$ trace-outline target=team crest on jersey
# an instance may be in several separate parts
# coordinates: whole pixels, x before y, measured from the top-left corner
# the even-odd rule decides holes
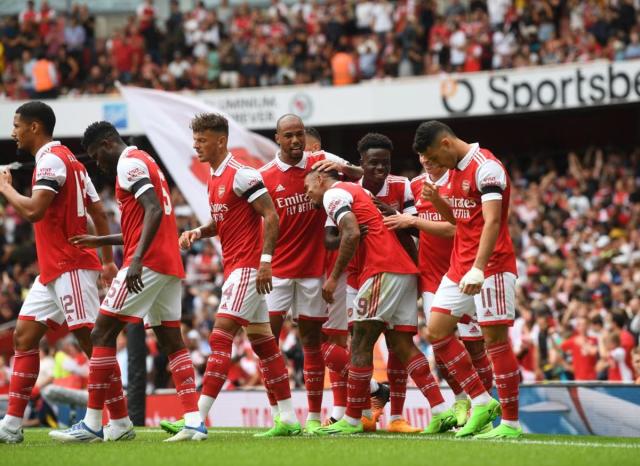
[[[467,193],[468,195],[470,188],[470,182],[467,180],[463,180],[462,183],[462,189],[466,195]]]
[[[218,188],[218,196],[221,197],[224,195],[225,191],[225,187],[224,185],[220,185]]]

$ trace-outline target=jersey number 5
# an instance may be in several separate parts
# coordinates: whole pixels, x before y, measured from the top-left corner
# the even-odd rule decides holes
[[[169,194],[165,188],[166,182],[164,175],[160,169],[158,169],[158,173],[162,183],[163,206],[165,215],[170,215],[172,211],[171,199]]]

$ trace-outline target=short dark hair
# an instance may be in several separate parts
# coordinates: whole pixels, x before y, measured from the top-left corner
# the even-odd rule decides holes
[[[216,113],[202,113],[195,116],[192,120],[190,124],[192,131],[197,133],[206,131],[221,132],[228,136],[229,132],[229,127],[228,120],[220,114]]]
[[[321,143],[321,137],[319,131],[314,127],[305,127],[305,132],[306,134],[311,136],[316,139]]]
[[[122,139],[114,126],[109,121],[99,121],[91,124],[86,128],[81,143],[82,147],[86,150],[91,146],[97,142],[115,137]]]
[[[369,133],[362,137],[359,141],[357,145],[357,150],[359,154],[363,154],[370,149],[385,149],[393,152],[393,144],[391,140],[386,136],[382,134],[378,133]]]
[[[422,153],[433,144],[438,136],[443,132],[455,137],[455,134],[449,126],[437,120],[432,120],[430,121],[421,123],[417,129],[414,137],[413,150],[417,153]]]
[[[612,322],[619,328],[622,329],[624,328],[627,321],[627,317],[624,311],[614,311],[611,315]]]
[[[31,122],[36,121],[41,124],[46,135],[51,136],[52,137],[56,122],[56,117],[51,107],[43,102],[39,101],[32,101],[19,106],[15,113],[20,115],[22,119]]]
[[[320,170],[316,168],[317,169],[312,169],[308,172],[306,176],[308,176],[312,174],[323,174],[332,179],[336,180],[340,180],[342,178],[341,177],[340,173],[336,170]]]

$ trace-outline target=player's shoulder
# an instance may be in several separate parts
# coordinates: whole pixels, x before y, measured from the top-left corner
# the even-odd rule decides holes
[[[387,182],[390,184],[404,184],[409,183],[409,179],[406,177],[397,175],[393,175],[389,174],[387,178]]]
[[[427,173],[425,172],[411,179],[410,182],[411,186],[421,185],[426,181],[427,177]]]
[[[489,150],[483,148],[479,148],[473,155],[472,159],[476,164],[478,168],[483,166],[496,164],[503,168],[502,162]]]
[[[259,172],[265,174],[271,173],[274,169],[277,169],[277,166],[275,158],[274,159],[264,165],[258,169]]]

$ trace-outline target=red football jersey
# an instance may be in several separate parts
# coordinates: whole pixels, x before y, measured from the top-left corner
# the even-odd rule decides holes
[[[142,260],[142,265],[156,272],[183,278],[184,271],[178,243],[177,227],[175,217],[171,203],[170,192],[166,179],[154,159],[145,152],[133,146],[126,148],[120,156],[117,167],[116,192],[116,198],[121,211],[121,226],[124,242],[124,260],[123,267],[127,267],[130,263],[138,245],[143,227],[144,209],[136,198],[149,189],[153,189],[159,201],[163,207],[164,213],[159,227],[150,246]],[[152,183],[140,186],[135,193],[131,192],[134,184],[146,178]]]
[[[392,175],[389,175],[378,193],[373,193],[374,196],[400,213],[405,214],[413,215],[417,213],[413,196],[409,180],[405,177]],[[347,269],[347,284],[353,288],[359,288],[358,275],[358,271],[359,267],[357,263],[358,259],[356,254]],[[362,187],[362,178],[357,182]]]
[[[435,293],[443,277],[449,268],[454,239],[430,234],[420,230],[419,239],[418,267],[420,271],[420,293],[426,292]],[[419,217],[429,221],[445,221],[430,201],[426,201],[420,198],[425,181],[430,181],[428,174],[424,173],[411,181],[411,187]],[[439,179],[434,182],[441,196],[448,196],[447,186],[449,182],[449,170]]]
[[[315,209],[305,193],[304,186],[304,178],[318,160],[330,159],[345,163],[343,159],[322,151],[313,153],[305,153],[298,165],[292,166],[283,163],[278,152],[275,159],[260,169],[265,185],[272,198],[279,217],[279,235],[272,261],[273,275],[279,278],[307,278],[323,276],[325,264],[324,228],[327,214],[321,209]]]
[[[469,152],[450,173],[450,180],[447,186],[449,192],[447,198],[456,220],[456,231],[450,267],[446,275],[457,284],[471,268],[475,260],[484,223],[482,212],[482,202],[493,200],[501,200],[502,206],[500,229],[495,248],[484,272],[485,277],[506,272],[517,274],[514,248],[509,233],[508,222],[510,191],[510,180],[503,165],[490,151],[479,148],[478,144],[473,144]]]
[[[263,244],[262,229],[262,218],[251,205],[252,202],[267,192],[259,172],[252,168],[241,165],[230,153],[217,170],[212,172],[208,182],[208,192],[211,215],[216,225],[218,235],[222,246],[224,272],[225,280],[236,268],[258,268]]]
[[[101,270],[102,266],[95,250],[76,247],[69,242],[70,237],[87,234],[86,204],[93,202],[98,202],[99,198],[83,164],[77,160],[72,152],[57,141],[53,141],[40,148],[36,155],[36,165],[32,179],[32,190],[49,190],[57,193],[40,221],[34,223],[34,229],[41,283],[47,284],[66,272],[79,269]]]
[[[350,212],[355,215],[359,225],[368,225],[368,234],[362,238],[357,252],[358,276],[358,287],[371,276],[381,273],[413,274],[418,272],[415,265],[398,240],[395,234],[385,227],[382,219],[382,215],[376,207],[371,197],[367,191],[357,184],[345,182],[338,182],[325,193],[323,201],[326,212],[337,226],[342,216]]]

